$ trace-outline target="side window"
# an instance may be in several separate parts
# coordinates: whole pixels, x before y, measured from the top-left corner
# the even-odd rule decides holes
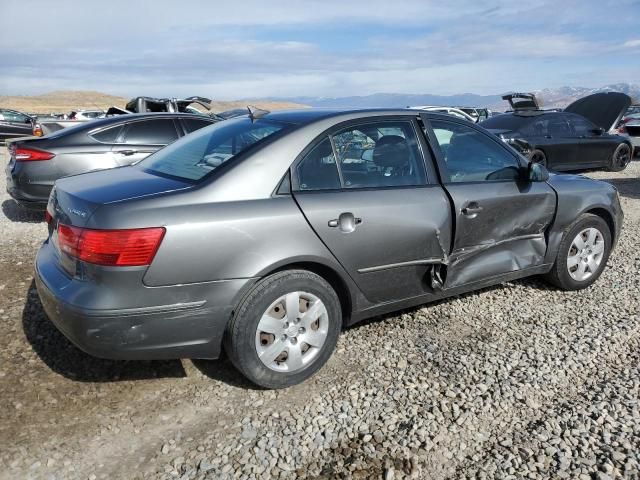
[[[178,138],[177,132],[172,119],[153,119],[134,122],[129,124],[125,133],[125,143],[134,144],[167,145]]]
[[[570,137],[572,136],[570,128],[566,120],[561,116],[556,115],[549,119],[548,124],[548,132],[552,137],[563,138]]]
[[[426,178],[423,159],[414,128],[410,121],[382,121],[363,124],[347,128],[333,135],[333,138],[344,188],[411,186],[421,185],[426,182]]]
[[[593,136],[593,130],[598,128],[586,119],[577,115],[569,115],[569,122],[571,125],[575,136],[580,137]]]
[[[205,120],[188,118],[183,118],[182,121],[185,129],[188,134],[199,129],[213,124]]]
[[[547,125],[548,123],[546,119],[537,119],[530,123],[524,128],[522,129],[522,133],[527,136],[534,137],[542,137],[548,135]]]
[[[102,130],[91,135],[95,139],[100,142],[105,143],[115,143],[122,128],[121,124],[116,126],[112,127]]]
[[[331,189],[339,189],[341,185],[335,157],[329,137],[326,137],[309,152],[298,165],[297,172],[299,183],[299,189],[305,191]]]
[[[4,110],[0,112],[4,118],[4,121],[14,123],[18,123],[23,124],[30,123],[29,117],[23,114],[13,111],[8,110]]]
[[[431,123],[445,160],[450,177],[451,182],[503,181],[508,180],[515,180],[519,178],[520,168],[517,158],[501,145],[484,134],[471,127],[465,125],[438,120],[433,120]]]

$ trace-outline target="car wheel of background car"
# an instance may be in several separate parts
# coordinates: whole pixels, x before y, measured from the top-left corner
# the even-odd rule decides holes
[[[629,145],[625,143],[621,143],[616,149],[611,157],[608,170],[616,172],[624,170],[631,161],[631,149]]]
[[[322,277],[306,270],[290,270],[274,274],[259,282],[244,299],[239,307],[226,332],[225,349],[234,365],[253,383],[266,388],[284,388],[301,382],[310,377],[326,363],[335,348],[342,325],[342,314],[339,300],[334,290]]]
[[[536,149],[535,149],[530,153],[530,158],[531,162],[538,163],[545,167],[549,166],[547,164],[547,159],[545,154],[542,150]]]
[[[588,287],[597,280],[605,266],[609,256],[611,247],[611,235],[608,224],[600,217],[592,214],[584,214],[565,230],[554,266],[546,277],[549,282],[565,290],[576,290]]]

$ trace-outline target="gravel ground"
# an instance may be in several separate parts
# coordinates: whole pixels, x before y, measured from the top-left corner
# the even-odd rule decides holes
[[[286,478],[453,478],[577,478],[581,479],[640,478],[640,161],[621,173],[593,172],[588,175],[612,181],[620,190],[626,215],[623,235],[601,279],[585,292],[559,292],[534,279],[519,281],[367,322],[344,332],[329,364],[307,383],[282,391],[261,391],[246,383],[227,361],[118,362],[95,359],[75,349],[46,319],[33,286],[32,265],[35,252],[47,231],[39,216],[24,213],[4,193],[4,175],[0,187],[0,321],[0,478],[158,478],[165,479]],[[6,165],[6,155],[0,155],[0,165]]]

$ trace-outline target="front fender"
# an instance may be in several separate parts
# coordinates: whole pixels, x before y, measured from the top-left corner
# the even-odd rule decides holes
[[[551,226],[548,231],[548,247],[545,259],[546,263],[554,263],[563,234],[567,227],[573,223],[578,217],[587,212],[592,212],[604,217],[605,221],[612,226],[612,248],[616,245],[622,225],[623,215],[618,196],[617,190],[609,183],[593,179],[580,175],[552,174],[547,183],[557,192],[557,203],[556,214]]]

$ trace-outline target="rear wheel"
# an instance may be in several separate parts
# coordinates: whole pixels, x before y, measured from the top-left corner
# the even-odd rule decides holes
[[[342,321],[340,303],[335,291],[322,277],[304,270],[291,270],[274,274],[261,281],[242,302],[227,331],[226,350],[233,364],[253,383],[266,388],[284,388],[304,381],[321,368],[332,354],[338,339]]]
[[[547,274],[546,279],[551,283],[565,290],[576,290],[586,288],[595,282],[601,274],[609,257],[611,246],[611,235],[608,225],[602,218],[592,214],[584,214],[568,227],[563,236],[555,263],[551,271]]]
[[[530,153],[530,158],[531,162],[538,163],[545,167],[547,167],[547,159],[545,154],[542,150],[536,149],[535,149]]]
[[[616,172],[624,170],[631,161],[631,149],[629,145],[625,143],[621,143],[615,150],[610,160],[608,170]]]

